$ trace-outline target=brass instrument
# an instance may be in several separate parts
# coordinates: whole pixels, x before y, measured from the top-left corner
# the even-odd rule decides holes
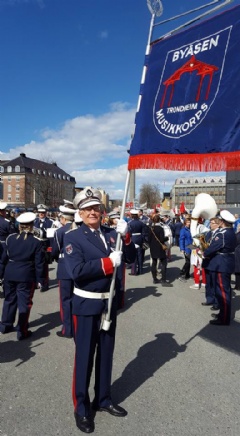
[[[199,242],[199,246],[201,250],[201,251],[205,251],[209,246],[209,242],[206,241],[205,237],[206,233],[201,233],[192,237],[194,238],[192,239],[197,239]]]

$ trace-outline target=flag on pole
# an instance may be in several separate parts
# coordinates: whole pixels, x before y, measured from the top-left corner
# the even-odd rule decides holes
[[[239,60],[240,32],[240,5],[172,36],[152,42],[150,53],[146,58],[147,72],[145,82],[141,88],[141,103],[136,116],[134,133],[130,149],[130,155],[127,169],[150,168],[193,171],[214,171],[235,170],[240,168],[240,83]]]

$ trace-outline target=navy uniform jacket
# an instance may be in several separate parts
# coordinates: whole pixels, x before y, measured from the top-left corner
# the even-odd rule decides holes
[[[234,253],[237,242],[235,233],[233,228],[222,228],[217,231],[214,235],[210,245],[203,253],[204,258],[209,258],[207,269],[211,271],[227,273],[231,274],[234,273],[235,265]]]
[[[53,227],[54,221],[51,219],[47,217],[46,217],[41,221],[39,217],[37,217],[34,221],[34,227],[42,229],[43,233],[43,238],[46,238],[46,229],[51,228]]]
[[[66,269],[64,259],[64,236],[66,232],[70,230],[72,223],[68,223],[58,229],[57,229],[54,235],[54,239],[52,249],[52,258],[58,262],[57,273],[56,277],[60,280],[62,279],[69,280],[72,279]]]
[[[2,257],[2,264],[5,265],[4,279],[9,281],[28,282],[34,281],[42,284],[44,277],[44,263],[45,255],[42,241],[35,237],[32,233],[28,233],[26,238],[26,233],[22,232],[20,235],[15,233],[8,236]]]
[[[109,292],[114,268],[109,256],[115,246],[117,235],[116,230],[108,227],[101,226],[101,231],[104,235],[108,249],[105,248],[103,243],[98,236],[93,233],[90,228],[83,223],[80,227],[65,233],[64,242],[65,249],[64,258],[65,264],[70,276],[74,281],[75,287],[87,291],[100,293],[103,292]],[[101,313],[107,309],[108,300],[82,298],[74,294],[72,302],[73,315],[96,315]],[[127,246],[124,242],[122,247],[123,255],[123,260],[128,263],[132,263],[135,261],[136,251],[134,245],[131,241]]]
[[[10,221],[5,218],[2,216],[0,216],[0,240],[1,242],[5,242],[6,239],[11,232],[11,225]]]
[[[147,239],[148,232],[148,228],[146,224],[142,221],[138,219],[132,219],[128,224],[128,228],[133,242],[141,247],[145,239]]]

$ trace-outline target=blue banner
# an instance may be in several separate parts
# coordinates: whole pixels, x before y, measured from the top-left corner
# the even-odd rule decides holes
[[[162,168],[176,170],[215,171],[240,169],[240,67],[239,57],[240,37],[240,5],[199,24],[170,37],[153,42],[147,62],[147,72],[145,82],[141,90],[142,98],[139,111],[136,115],[136,126],[130,149],[129,169],[140,168]]]

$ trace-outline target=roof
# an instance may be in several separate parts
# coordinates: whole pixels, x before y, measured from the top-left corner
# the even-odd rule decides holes
[[[31,158],[27,157],[24,153],[20,153],[20,155],[16,158],[12,160],[10,160],[2,164],[3,167],[6,168],[9,166],[13,167],[20,166],[20,172],[28,172],[34,170],[39,171],[37,170],[50,172],[70,177],[71,181],[75,181],[76,180],[67,173],[65,171],[58,167],[56,163],[50,163]]]

